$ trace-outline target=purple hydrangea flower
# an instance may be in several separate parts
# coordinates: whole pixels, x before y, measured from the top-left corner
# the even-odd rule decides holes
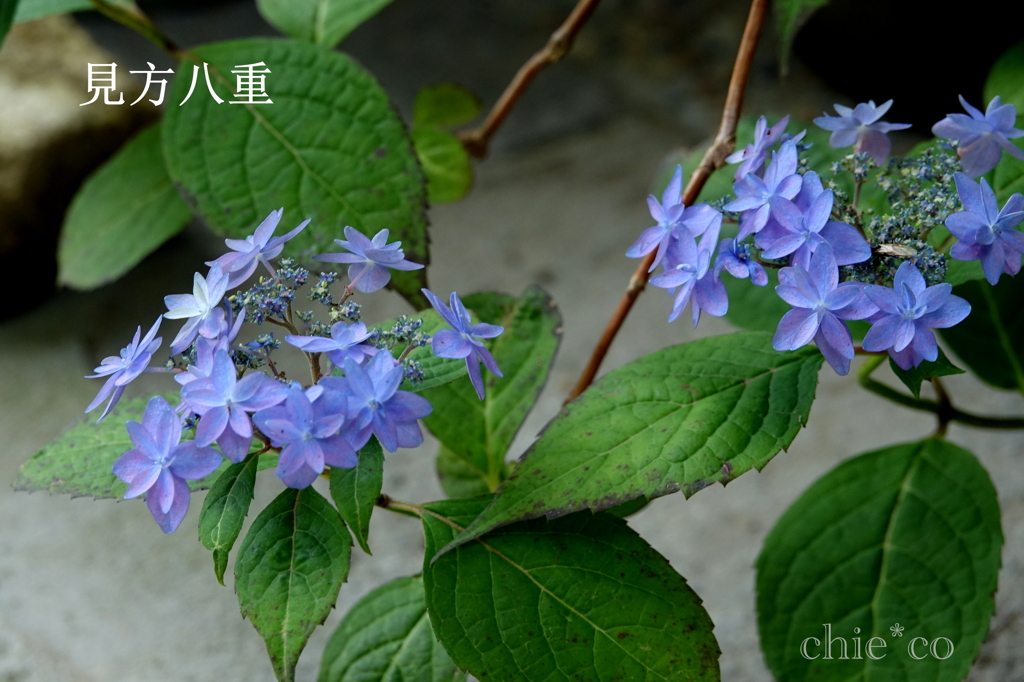
[[[952,286],[945,282],[927,288],[925,279],[914,265],[906,261],[897,269],[893,288],[876,285],[865,285],[864,292],[880,311],[869,319],[873,325],[862,340],[863,349],[870,351],[888,351],[893,360],[904,370],[915,367],[925,360],[934,361],[938,356],[938,349],[932,328],[947,328],[959,323],[970,313],[971,307],[967,300],[951,294]]]
[[[661,201],[651,194],[647,200],[651,216],[658,224],[645,230],[632,246],[627,250],[626,255],[632,258],[642,258],[657,248],[657,254],[649,269],[652,272],[661,262],[669,245],[681,229],[685,229],[690,235],[697,236],[703,234],[713,224],[721,221],[721,214],[706,203],[686,208],[682,202],[682,167],[677,165],[674,175],[664,190]]]
[[[755,244],[763,250],[762,257],[774,259],[790,256],[790,264],[800,264],[805,270],[809,268],[811,254],[823,243],[829,243],[835,259],[841,266],[867,260],[871,254],[870,246],[854,228],[842,222],[830,220],[833,203],[833,194],[831,190],[824,190],[814,198],[807,210],[803,212],[795,203],[783,198],[778,198],[773,206],[771,222],[755,236]]]
[[[328,389],[335,389],[347,395],[349,424],[348,436],[355,447],[360,448],[368,441],[372,432],[387,451],[394,452],[398,447],[411,448],[422,443],[423,437],[417,420],[428,416],[432,410],[431,404],[423,397],[410,392],[396,390],[404,378],[404,369],[388,352],[379,352],[363,368],[349,357],[344,364],[345,377],[327,377],[320,382]]]
[[[129,499],[145,493],[147,506],[163,532],[171,533],[179,526],[189,507],[190,491],[186,481],[202,478],[213,472],[222,462],[222,456],[213,448],[199,445],[192,441],[181,442],[182,428],[179,416],[163,397],[157,396],[148,401],[142,422],[128,421],[127,428],[134,448],[122,455],[112,466],[113,474],[129,485],[124,498]]]
[[[389,230],[385,229],[378,232],[371,240],[354,228],[346,226],[344,232],[347,240],[335,240],[336,244],[352,253],[332,253],[313,256],[317,261],[349,264],[348,275],[350,282],[348,289],[354,288],[364,293],[370,293],[382,289],[391,279],[390,269],[407,271],[421,269],[425,266],[404,259],[404,252],[400,247],[402,242],[394,242],[388,245]]]
[[[158,317],[155,323],[141,340],[141,325],[137,330],[131,342],[121,350],[119,356],[109,356],[103,359],[100,366],[94,369],[95,374],[85,377],[90,378],[109,377],[93,400],[86,409],[86,413],[90,412],[109,396],[109,401],[96,423],[105,417],[119,400],[126,385],[146,370],[154,352],[158,349],[162,341],[162,337],[155,337],[163,317]]]
[[[263,264],[273,277],[277,278],[276,272],[269,261],[279,256],[283,249],[283,245],[303,230],[310,220],[308,219],[286,234],[278,237],[272,237],[285,210],[281,208],[270,213],[266,219],[259,225],[254,234],[242,239],[226,239],[225,243],[232,251],[207,264],[211,266],[215,263],[219,264],[225,273],[229,274],[228,289],[236,287],[248,279],[255,271],[259,263]]]
[[[717,226],[704,234],[699,244],[688,234],[682,235],[669,246],[663,272],[650,280],[651,285],[671,290],[678,288],[668,320],[672,323],[679,315],[689,302],[691,306],[691,320],[696,327],[702,310],[714,316],[723,316],[728,310],[728,299],[724,284],[710,268],[711,258],[720,231]]]
[[[194,276],[193,294],[167,295],[164,300],[169,311],[163,315],[168,319],[189,319],[172,342],[171,353],[176,354],[185,350],[198,335],[208,338],[215,338],[222,333],[224,325],[224,313],[216,311],[227,290],[229,277],[222,269],[219,263],[215,263],[205,279],[197,272]]]
[[[289,387],[260,373],[251,374],[239,380],[234,362],[226,350],[217,350],[213,357],[211,370],[208,377],[188,383],[182,390],[182,400],[191,411],[201,416],[196,432],[195,440],[198,445],[208,445],[216,441],[230,461],[239,462],[245,458],[253,437],[252,423],[248,414],[278,405],[285,399],[289,391]]]
[[[952,113],[934,125],[931,132],[939,138],[959,140],[958,154],[965,172],[973,178],[984,174],[998,165],[1003,149],[1018,159],[1024,160],[1024,151],[1011,143],[1008,139],[1024,136],[1024,130],[1014,128],[1017,108],[1012,104],[1003,104],[999,96],[993,97],[984,114],[970,104],[960,95],[960,102],[969,115]]]
[[[1013,194],[1000,211],[995,193],[983,177],[978,183],[962,173],[955,173],[954,178],[964,211],[953,213],[947,217],[945,224],[952,234],[960,240],[951,247],[950,255],[957,260],[980,260],[987,280],[993,285],[997,283],[1002,273],[1015,275],[1020,271],[1024,246],[1024,234],[1014,228],[1024,220],[1024,197],[1019,193]]]
[[[774,153],[763,179],[751,173],[746,175],[735,183],[734,190],[737,198],[724,206],[724,210],[732,212],[742,212],[737,240],[741,241],[747,236],[761,230],[767,222],[773,206],[779,198],[792,200],[802,188],[802,177],[796,174],[798,159],[795,141],[789,140],[781,145],[778,153]]]
[[[854,282],[839,283],[838,265],[831,249],[827,244],[821,244],[810,257],[809,269],[797,264],[780,270],[780,283],[776,288],[777,294],[793,308],[782,317],[773,340],[773,347],[780,351],[795,350],[814,340],[830,365],[840,375],[848,374],[854,353],[852,335],[843,320],[865,319],[878,310],[863,294],[863,284]]]
[[[433,293],[425,288],[421,290],[434,308],[452,329],[441,329],[433,335],[431,342],[434,356],[453,359],[465,359],[470,380],[480,400],[484,400],[484,386],[480,366],[480,362],[492,373],[499,377],[503,376],[492,355],[479,339],[495,338],[504,331],[503,327],[485,323],[472,324],[469,313],[455,292],[450,295],[450,308]]]
[[[838,104],[833,105],[839,117],[825,115],[814,119],[814,123],[825,130],[832,131],[828,144],[835,149],[853,145],[855,153],[866,153],[873,157],[877,164],[883,164],[891,151],[891,142],[886,134],[893,131],[909,128],[911,124],[897,124],[884,122],[879,120],[891,107],[893,99],[876,106],[873,100],[856,105],[854,109]]]
[[[718,277],[723,268],[738,279],[750,278],[751,282],[757,286],[766,286],[769,280],[765,269],[753,258],[748,245],[735,239],[724,239],[719,245],[714,267],[715,276]]]
[[[760,175],[767,152],[775,143],[782,139],[783,133],[789,121],[788,115],[780,119],[775,125],[769,128],[765,117],[759,117],[755,125],[754,141],[742,150],[735,152],[726,158],[727,163],[740,163],[735,173],[735,180],[739,180],[751,173]],[[792,138],[795,142],[803,138],[805,130]]]
[[[312,386],[304,391],[297,385],[292,385],[283,404],[258,411],[253,416],[253,420],[262,433],[269,437],[273,446],[281,449],[276,474],[290,488],[303,489],[312,484],[326,465],[343,468],[353,468],[358,462],[355,447],[339,432],[346,420],[347,396],[337,391],[327,390],[321,385]]]
[[[362,344],[371,334],[362,322],[348,324],[339,321],[332,325],[330,338],[315,336],[287,335],[285,341],[307,353],[329,353],[329,359],[334,366],[342,367],[346,358],[352,358],[355,362],[360,363],[376,354],[378,349],[370,345]]]

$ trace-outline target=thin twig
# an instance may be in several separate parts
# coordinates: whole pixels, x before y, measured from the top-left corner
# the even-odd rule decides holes
[[[519,70],[489,113],[486,119],[478,128],[459,133],[458,137],[469,154],[477,158],[486,156],[490,140],[502,123],[514,105],[538,73],[547,66],[562,59],[569,51],[578,33],[597,5],[600,0],[580,0],[570,14],[558,29],[553,33],[544,47],[533,55]]]
[[[184,53],[171,38],[165,34],[137,7],[133,5],[126,5],[114,4],[106,0],[91,0],[96,10],[105,16],[134,30],[148,39],[176,60],[180,61]]]
[[[884,356],[868,358],[858,371],[858,381],[862,387],[888,400],[912,409],[935,413],[940,420],[940,431],[944,432],[941,424],[955,421],[970,426],[993,429],[1024,429],[1024,418],[1016,417],[1001,418],[978,415],[957,409],[950,402],[940,402],[918,399],[900,392],[872,378],[870,374],[884,362]]]
[[[753,0],[737,55],[729,85],[726,100],[718,133],[688,182],[682,198],[684,205],[691,205],[696,199],[710,175],[725,164],[725,159],[735,147],[735,134],[752,62],[767,10],[767,0]],[[653,251],[644,258],[631,277],[627,288],[597,344],[587,365],[574,388],[565,401],[567,403],[579,396],[593,381],[608,350],[636,300],[645,287],[657,252]]]

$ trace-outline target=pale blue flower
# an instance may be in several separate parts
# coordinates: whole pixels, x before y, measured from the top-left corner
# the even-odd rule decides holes
[[[383,288],[391,279],[390,269],[408,271],[422,269],[424,265],[405,260],[401,242],[386,243],[390,232],[386,229],[378,232],[371,240],[354,228],[347,226],[343,230],[347,240],[335,240],[335,243],[352,253],[335,253],[316,255],[313,259],[324,262],[348,263],[349,290],[354,288],[364,293],[370,293]]]
[[[225,243],[232,251],[207,264],[211,266],[217,262],[229,276],[227,287],[230,289],[236,287],[248,279],[255,271],[259,263],[263,264],[276,280],[277,274],[270,261],[280,255],[286,242],[293,238],[307,226],[311,219],[308,219],[286,234],[278,237],[272,237],[285,209],[281,208],[270,213],[266,219],[259,225],[254,234],[242,239],[226,239]]]
[[[144,337],[140,337],[142,327],[138,327],[133,339],[125,348],[121,350],[119,356],[109,356],[103,359],[100,366],[94,369],[95,374],[85,377],[90,378],[109,377],[93,400],[86,409],[86,413],[90,412],[109,396],[109,402],[97,421],[101,421],[119,401],[126,385],[147,370],[153,354],[160,346],[163,338],[155,336],[163,318],[159,317]]]
[[[480,366],[481,362],[490,372],[499,377],[503,376],[492,355],[479,339],[495,338],[504,331],[503,327],[485,323],[472,324],[469,313],[455,292],[450,295],[450,308],[434,294],[427,289],[421,289],[434,308],[452,328],[437,331],[431,340],[434,356],[453,359],[465,359],[470,380],[480,400],[484,400],[484,386]]]
[[[958,151],[965,173],[973,178],[985,174],[999,163],[1003,150],[1018,159],[1024,160],[1024,151],[1008,140],[1024,136],[1024,130],[1015,128],[1016,108],[1014,104],[1003,104],[999,96],[993,97],[984,113],[969,104],[961,95],[958,99],[969,115],[952,113],[933,126],[932,131],[939,138],[959,140]]]
[[[198,335],[208,338],[215,338],[223,332],[225,321],[224,312],[216,312],[227,290],[229,277],[222,269],[219,264],[215,263],[205,278],[198,273],[194,275],[192,294],[169,295],[164,299],[168,312],[163,315],[168,319],[188,319],[172,343],[171,354],[177,354],[186,349]]]
[[[835,111],[841,115],[837,117],[826,115],[814,119],[814,123],[825,130],[832,131],[828,144],[835,149],[853,145],[855,153],[866,153],[873,157],[877,164],[883,164],[891,151],[891,142],[886,134],[890,132],[909,128],[911,124],[897,124],[884,122],[879,120],[891,107],[893,99],[876,106],[873,100],[866,103],[859,103],[854,109],[838,104],[834,105]]]
[[[1013,194],[1003,207],[999,208],[996,195],[983,177],[978,183],[963,173],[955,173],[954,178],[964,211],[952,213],[947,218],[944,225],[960,240],[951,246],[950,255],[955,259],[964,261],[980,260],[987,281],[995,286],[1003,272],[1014,276],[1020,271],[1024,249],[1024,233],[1015,229],[1024,219],[1024,197],[1019,193]]]

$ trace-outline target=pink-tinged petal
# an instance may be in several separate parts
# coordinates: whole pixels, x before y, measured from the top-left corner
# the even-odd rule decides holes
[[[228,408],[222,405],[207,410],[201,417],[196,429],[195,442],[202,446],[207,446],[214,442],[228,426],[230,417]]]
[[[788,285],[778,285],[775,290],[778,296],[789,305],[798,308],[810,309],[814,307],[816,303],[816,299],[810,298],[799,287]]]
[[[371,421],[373,432],[381,444],[383,448],[389,452],[395,452],[398,446],[397,439],[397,435],[394,423],[379,412],[373,412]]]
[[[918,324],[916,332],[911,345],[912,351],[927,361],[935,361],[938,356],[938,347],[933,332],[925,326]]]
[[[1018,253],[1024,252],[1024,233],[1013,229],[1005,229],[999,234],[1004,243],[1004,248],[1007,247]]]
[[[995,129],[1000,130],[1008,129],[1014,127],[1017,113],[1015,105],[1011,104],[1002,104],[997,95],[990,103],[986,110],[985,119],[992,124]]]
[[[862,295],[862,289],[858,286],[840,286],[827,294],[824,298],[825,305],[831,311],[843,309],[857,301]],[[849,282],[843,284],[854,284]]]
[[[865,335],[862,341],[862,346],[865,350],[873,352],[883,351],[893,347],[898,328],[901,322],[901,318],[891,315],[886,315],[875,322]]]
[[[843,376],[849,373],[850,367],[850,358],[845,355],[831,345],[825,337],[823,333],[819,330],[814,339],[819,350],[825,358],[828,363],[838,375]]]
[[[858,130],[855,128],[843,128],[835,130],[830,136],[829,141],[829,146],[835,148],[840,148],[849,147],[855,144],[858,136]]]
[[[112,467],[113,473],[124,482],[128,484],[128,488],[125,494],[125,499],[131,499],[149,490],[161,472],[162,468],[145,455],[134,449],[127,452],[115,461]]]
[[[312,256],[314,261],[347,264],[355,264],[365,262],[365,258],[356,254],[348,253],[327,253]]]
[[[798,308],[786,313],[780,321],[773,340],[773,349],[780,351],[794,350],[805,345],[811,341],[817,331],[818,325],[817,315],[813,310]]]
[[[728,310],[728,295],[724,283],[716,279],[713,274],[709,274],[699,280],[695,286],[694,297],[699,309],[710,315],[718,317],[724,316]]]
[[[1001,147],[990,138],[982,137],[973,143],[960,148],[961,162],[965,173],[971,177],[979,177],[995,167],[999,162],[1002,152]]]
[[[320,446],[323,452],[324,460],[325,464],[332,467],[349,468],[355,467],[358,463],[358,457],[356,451],[348,441],[342,436],[332,436],[320,441]]]
[[[253,434],[252,425],[249,415],[245,411],[235,406],[229,410],[229,422],[230,430],[242,437],[251,439]]]
[[[806,240],[805,235],[795,234],[790,234],[779,238],[774,243],[762,245],[764,258],[773,259],[781,258],[791,254],[805,244]],[[760,242],[757,246],[761,246]]]
[[[262,221],[253,234],[253,244],[260,246],[265,245],[270,239],[277,227],[283,214],[283,207],[273,211]]]
[[[295,489],[304,489],[310,486],[317,478],[319,474],[300,460],[300,464],[298,468],[286,475],[282,475],[278,470],[278,476],[287,487]]]
[[[850,124],[846,121],[844,121],[842,116],[838,117],[830,116],[826,114],[826,115],[814,118],[813,123],[824,130],[831,131],[836,131],[845,129]]]
[[[278,405],[285,401],[290,390],[289,386],[264,375],[251,375],[262,378],[257,389],[250,397],[236,400],[236,405],[247,411],[252,412],[264,409]],[[240,388],[249,377],[245,377],[238,385]]]
[[[147,501],[153,499],[158,509],[164,514],[169,511],[174,498],[174,476],[170,471],[164,468],[157,477],[147,494]]]
[[[691,278],[691,279],[682,284],[675,296],[672,309],[668,318],[669,323],[675,321],[689,302],[692,293],[695,286],[696,280]]]
[[[180,419],[174,409],[170,405],[164,397],[156,396],[149,400],[143,416],[142,425],[148,433],[156,447],[156,451],[162,453],[169,453],[174,446],[180,441],[182,428]]]
[[[819,232],[828,221],[832,208],[834,199],[832,190],[826,190],[815,198],[806,214],[806,224],[808,229],[813,232]]]
[[[135,421],[127,421],[126,428],[130,438],[135,448],[153,460],[160,459],[169,453],[169,449],[162,449],[157,441],[153,438],[153,434],[148,431],[145,426]]]
[[[864,131],[859,135],[854,148],[856,152],[869,154],[879,166],[885,162],[888,157],[891,150],[891,142],[887,136],[881,131],[868,129]]]
[[[965,261],[977,260],[981,258],[982,251],[985,247],[981,245],[973,244],[968,244],[964,242],[958,242],[953,244],[950,250],[950,256],[956,260]]]
[[[769,280],[768,276],[763,266],[755,262],[750,262],[749,269],[750,278],[753,284],[760,287],[766,286]]]
[[[897,351],[901,351],[909,345],[913,339],[916,328],[913,320],[903,319],[899,319],[899,323],[896,325],[893,340],[893,348]]]
[[[913,347],[909,345],[906,349],[898,352],[892,349],[889,350],[889,355],[897,365],[904,370],[908,370],[919,365],[923,359],[913,351]]]
[[[639,258],[644,256],[658,247],[669,233],[669,229],[660,225],[645,229],[640,236],[626,252],[626,256],[632,258]]]
[[[276,475],[283,480],[286,480],[302,468],[307,466],[305,457],[306,453],[305,449],[302,444],[306,441],[299,441],[289,444],[281,450],[276,471]],[[319,472],[312,472],[315,474]]]
[[[947,328],[956,325],[968,316],[971,310],[971,305],[964,299],[954,295],[950,295],[943,305],[937,310],[922,316],[919,320],[920,323],[932,328]]]
[[[162,509],[157,499],[150,494],[146,497],[147,506],[161,530],[166,533],[173,533],[178,527],[188,511],[190,499],[190,494],[187,483],[180,479],[174,478],[172,485],[173,494],[171,506],[167,510]]]
[[[399,391],[387,402],[386,410],[389,417],[399,422],[408,422],[423,418],[432,413],[432,407],[429,401],[421,396],[410,392]]]
[[[350,266],[349,275],[352,281],[356,281],[355,288],[363,293],[371,293],[379,290],[385,287],[391,279],[391,272],[386,268],[376,264],[367,265],[365,270],[355,277],[352,276],[352,269],[361,267],[357,265]]]
[[[819,336],[824,338],[827,343],[835,350],[837,354],[845,358],[850,359],[854,358],[854,350],[852,340],[852,336],[846,324],[840,321],[830,314],[826,314],[822,317],[819,332]]]
[[[234,463],[240,462],[245,458],[252,443],[252,436],[246,438],[237,434],[233,431],[229,429],[225,429],[217,440],[217,443],[224,455],[230,461]]]
[[[339,348],[338,342],[330,338],[313,336],[291,335],[285,335],[286,342],[307,353],[315,353],[330,352]]]
[[[222,462],[221,454],[211,447],[200,446],[190,440],[179,445],[175,448],[169,468],[173,475],[183,479],[193,480],[202,478],[212,473]]]
[[[832,250],[828,245],[824,244],[815,250],[810,260],[808,272],[812,281],[816,284],[819,293],[822,298],[837,287],[839,274],[837,264]]]
[[[483,381],[478,357],[474,354],[466,358],[467,370],[471,383],[476,392],[479,400],[483,400],[485,395]]]
[[[984,114],[978,109],[968,103],[962,95],[958,95],[959,101],[963,107],[973,119],[980,120],[984,119]]]

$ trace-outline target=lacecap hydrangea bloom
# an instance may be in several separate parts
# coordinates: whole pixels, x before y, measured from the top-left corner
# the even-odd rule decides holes
[[[989,283],[995,285],[1003,272],[1014,276],[1020,271],[1024,249],[1024,233],[1015,229],[1024,219],[1024,197],[1019,193],[1013,194],[1003,207],[999,208],[995,193],[983,177],[977,183],[962,173],[955,173],[954,177],[958,192],[964,210],[950,214],[944,224],[959,241],[951,245],[950,254],[954,259],[966,261],[980,260],[986,278]]]
[[[853,146],[854,152],[870,154],[878,164],[885,162],[891,150],[891,142],[887,136],[889,132],[910,128],[910,124],[888,123],[880,120],[894,102],[890,100],[880,105],[875,105],[873,100],[866,103],[861,103],[852,108],[835,103],[834,107],[839,116],[824,115],[813,120],[815,124],[832,133],[829,140],[829,145],[834,148]]]
[[[95,398],[86,409],[86,413],[90,412],[109,397],[107,405],[97,421],[101,421],[118,402],[127,384],[146,371],[153,355],[162,342],[162,337],[155,337],[163,318],[159,317],[143,338],[141,336],[141,327],[138,327],[133,339],[117,356],[109,356],[103,359],[100,365],[94,369],[95,374],[85,377],[94,378],[108,377]]]
[[[379,231],[371,240],[353,227],[345,226],[344,231],[347,240],[334,240],[337,244],[351,253],[333,253],[314,256],[315,261],[349,264],[348,275],[350,280],[349,291],[353,288],[364,293],[370,293],[381,289],[389,283],[391,276],[390,269],[406,271],[422,269],[423,265],[406,260],[400,242],[387,243],[390,231],[386,229]]]
[[[481,363],[493,374],[499,377],[503,376],[492,355],[480,340],[498,337],[505,330],[501,326],[485,323],[472,324],[469,313],[456,293],[452,292],[450,299],[450,307],[427,289],[421,289],[425,296],[451,329],[443,329],[435,333],[432,340],[432,349],[434,354],[439,357],[454,359],[465,359],[470,379],[479,399],[483,401],[485,392],[482,375],[480,368]]]

